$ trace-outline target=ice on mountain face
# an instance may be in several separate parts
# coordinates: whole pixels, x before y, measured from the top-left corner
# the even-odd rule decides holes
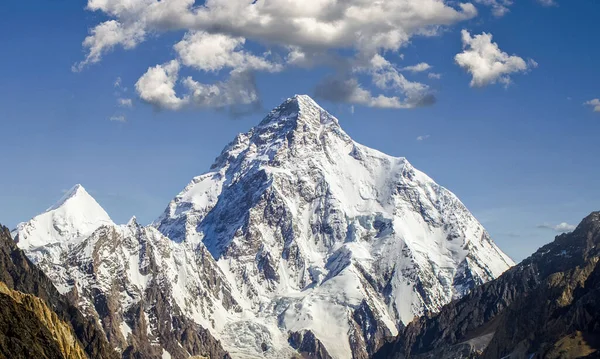
[[[90,234],[98,228],[104,225],[112,225],[113,223],[109,216],[99,204],[88,193],[82,186],[78,184],[68,191],[64,195],[58,202],[43,213],[35,217],[28,222],[20,223],[12,234],[21,249],[25,250],[35,263],[44,258],[48,259],[48,252],[52,261],[58,260],[57,256],[64,250]]]
[[[347,342],[340,344],[339,337],[351,332],[353,310],[365,300],[381,314],[376,319],[395,334],[397,325],[404,324],[427,311],[435,311],[448,302],[465,294],[474,286],[495,278],[513,264],[493,243],[483,228],[454,195],[414,168],[403,158],[395,158],[356,143],[341,129],[337,120],[306,96],[296,96],[275,109],[256,127],[246,134],[240,134],[218,157],[208,173],[195,178],[170,204],[154,226],[173,240],[193,245],[203,242],[241,294],[243,302],[266,324],[276,315],[280,330],[311,330],[334,357],[351,357],[353,349]],[[278,307],[271,312],[263,309]]]

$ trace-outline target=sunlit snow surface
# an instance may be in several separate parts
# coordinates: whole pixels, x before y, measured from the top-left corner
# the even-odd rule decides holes
[[[338,121],[306,96],[296,96],[275,109],[256,127],[248,133],[239,135],[219,156],[209,172],[195,178],[169,205],[165,212],[151,227],[141,227],[135,222],[122,226],[114,226],[106,213],[85,193],[85,204],[73,209],[68,200],[18,228],[19,244],[36,262],[47,261],[43,267],[64,293],[76,285],[81,292],[92,286],[108,291],[114,274],[126,276],[129,289],[121,299],[125,309],[140,299],[150,281],[163,281],[165,290],[187,316],[212,331],[234,358],[283,357],[294,352],[288,343],[289,332],[311,330],[334,358],[352,358],[351,341],[354,311],[365,301],[374,314],[373,322],[387,327],[391,334],[396,334],[398,326],[427,311],[435,311],[451,300],[467,293],[472,287],[497,277],[514,263],[493,244],[484,229],[454,195],[414,168],[403,158],[395,158],[356,143],[340,128]],[[149,248],[155,259],[157,274],[144,270]],[[86,264],[95,260],[101,263],[92,277],[85,272]],[[107,236],[107,230],[115,239],[109,247],[97,241]],[[226,292],[237,302],[234,306],[227,305]],[[215,278],[224,283],[224,287],[210,287]],[[56,223],[62,230],[53,232]]]

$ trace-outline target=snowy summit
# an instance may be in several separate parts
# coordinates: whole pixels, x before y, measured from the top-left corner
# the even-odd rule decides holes
[[[24,223],[19,224],[12,234],[20,248],[27,251],[34,262],[41,258],[44,254],[35,252],[42,251],[48,251],[56,255],[63,249],[68,248],[72,241],[89,235],[100,226],[113,224],[108,214],[81,185],[77,184],[65,193],[61,199],[43,213]]]

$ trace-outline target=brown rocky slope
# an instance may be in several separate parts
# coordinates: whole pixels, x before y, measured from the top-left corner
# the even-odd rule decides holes
[[[88,320],[58,292],[51,282],[25,255],[14,243],[7,228],[0,225],[0,358],[47,358],[51,359],[58,358],[70,359],[75,358],[108,359],[119,358],[118,354],[110,347],[103,333],[93,321]]]
[[[465,297],[447,305],[437,314],[415,320],[396,338],[378,351],[374,358],[437,358],[535,359],[542,358],[600,358],[600,212],[595,212],[585,218],[573,232],[556,237],[555,241],[539,249],[536,253],[495,280],[475,289]]]

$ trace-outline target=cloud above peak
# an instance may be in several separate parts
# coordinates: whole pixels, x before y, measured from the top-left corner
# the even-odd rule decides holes
[[[181,41],[173,46],[178,54],[183,64],[206,72],[217,72],[225,68],[234,69],[238,71],[252,70],[274,72],[282,71],[282,64],[269,61],[266,55],[257,56],[242,50],[244,44],[246,40],[241,37],[232,37],[221,34],[211,34],[202,31],[187,33]]]
[[[399,71],[414,73],[428,70],[430,66],[424,63],[399,69],[383,56],[389,53],[396,53],[415,36],[437,36],[443,26],[449,26],[476,16],[477,10],[473,4],[442,0],[397,0],[365,1],[308,0],[300,2],[293,0],[268,1],[264,0],[206,0],[201,5],[192,0],[88,0],[87,10],[104,13],[109,19],[93,27],[83,43],[86,54],[84,59],[72,67],[76,72],[98,62],[116,47],[132,50],[151,35],[155,37],[164,33],[184,30],[185,36],[173,45],[175,56],[172,61],[161,64],[148,64],[148,71],[137,81],[136,90],[141,99],[163,109],[178,110],[194,104],[203,107],[230,105],[237,101],[246,104],[259,98],[255,88],[251,85],[256,72],[276,73],[294,67],[310,69],[323,66],[332,72],[315,90],[344,86],[343,93],[329,94],[329,98],[373,107],[410,108],[432,104],[435,100],[426,85],[406,79]],[[227,70],[229,78],[212,83],[202,83],[197,75],[216,74]],[[179,78],[179,72],[184,67],[199,72],[191,77]],[[370,77],[372,83],[365,82]],[[379,59],[379,63],[370,60]]]
[[[462,30],[463,52],[456,55],[455,60],[458,65],[472,75],[472,79],[470,83],[470,87],[481,87],[500,82],[506,86],[510,85],[512,81],[510,76],[515,73],[524,73],[538,66],[537,62],[533,60],[526,61],[522,58],[516,55],[509,55],[501,50],[496,42],[492,42],[492,34],[484,33],[473,36],[466,30]]]
[[[265,43],[314,48],[358,48],[373,51],[380,49],[396,50],[416,33],[424,33],[438,26],[448,25],[477,16],[477,10],[471,3],[464,3],[454,7],[441,0],[384,0],[375,2],[360,0],[351,0],[342,2],[331,0],[308,0],[304,1],[286,0],[273,1],[261,0],[254,1],[240,0],[208,0],[197,6],[193,0],[88,0],[88,10],[100,11],[113,18],[96,26],[84,42],[91,62],[98,59],[102,54],[118,44],[133,46],[143,40],[146,33],[185,29],[213,33],[219,33],[235,37],[240,36]]]
[[[156,109],[178,110],[189,107],[222,109],[229,107],[234,112],[239,112],[238,106],[250,105],[259,103],[259,98],[252,74],[248,72],[238,71],[232,72],[227,80],[210,84],[200,83],[189,76],[183,79],[179,79],[180,64],[177,59],[170,62],[152,67],[139,79],[135,85],[136,90],[143,101],[153,105]],[[178,81],[186,91],[184,95],[178,95],[176,89]]]

